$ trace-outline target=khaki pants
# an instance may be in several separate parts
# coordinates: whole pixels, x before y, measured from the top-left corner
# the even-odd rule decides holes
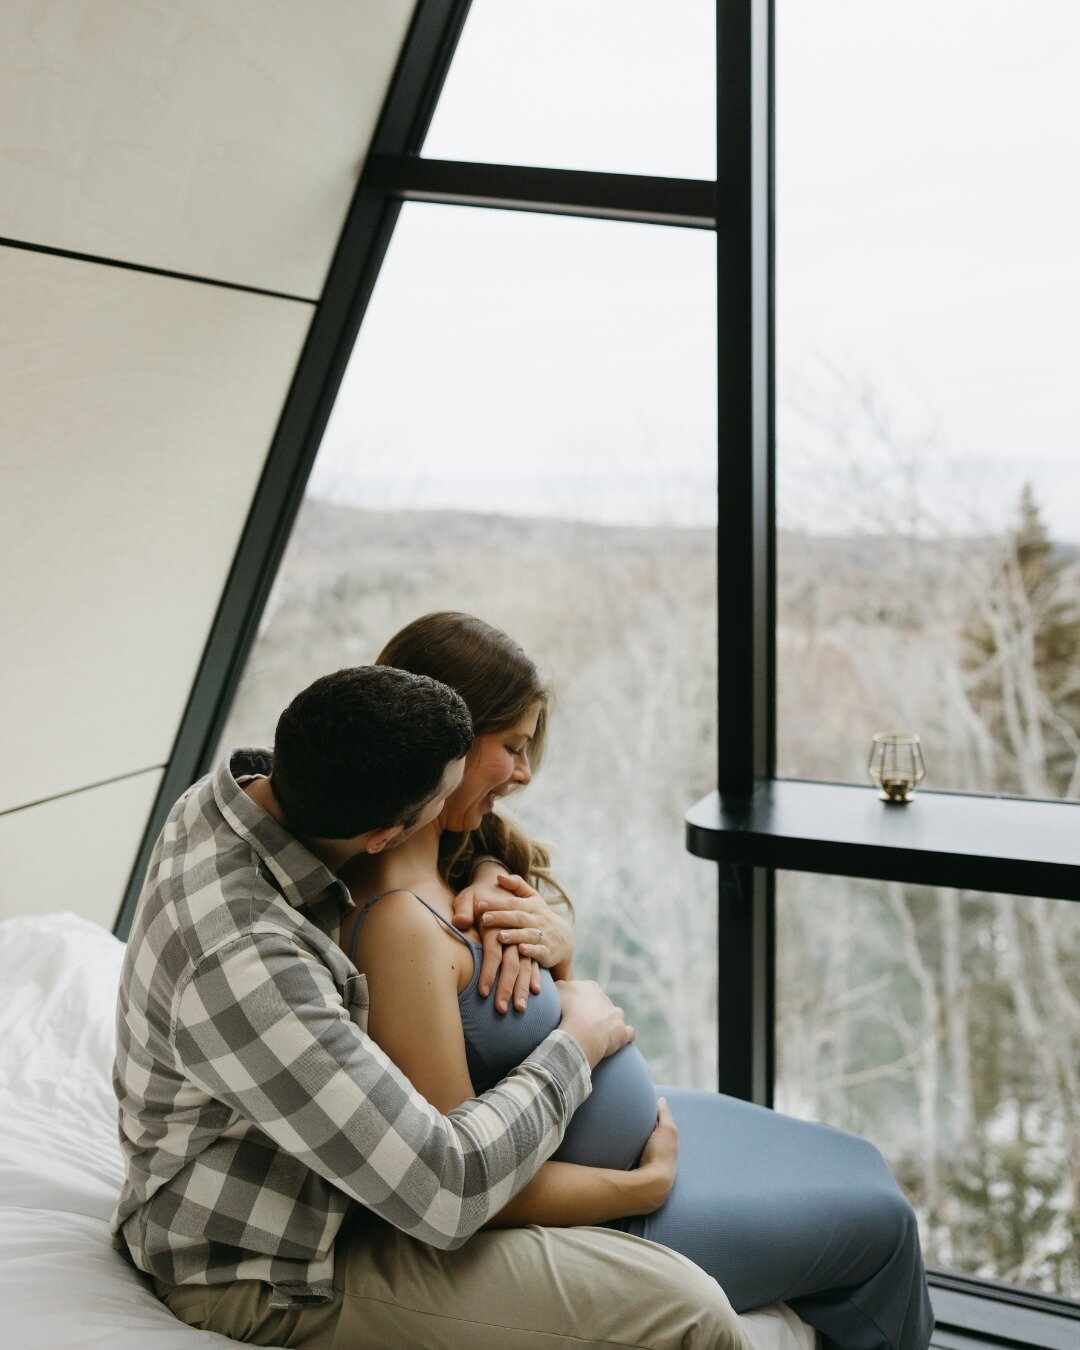
[[[336,1246],[333,1302],[289,1310],[269,1308],[270,1286],[250,1279],[216,1286],[170,1286],[155,1280],[158,1295],[184,1323],[255,1345],[313,1350],[555,1350],[598,1345],[673,1350],[749,1350],[749,1344],[720,1285],[686,1257],[650,1241],[602,1227],[550,1228],[535,1226],[479,1232],[456,1251],[441,1251],[409,1237],[374,1215],[365,1214],[341,1231]]]

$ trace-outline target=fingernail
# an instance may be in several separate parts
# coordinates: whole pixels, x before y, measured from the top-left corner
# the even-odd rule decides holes
[[[525,1006],[525,1000],[522,998],[517,1001],[517,1006],[519,1010],[524,1010]]]
[[[498,1006],[499,1010],[505,1012],[507,1009],[507,1004],[503,1001],[499,1001]]]

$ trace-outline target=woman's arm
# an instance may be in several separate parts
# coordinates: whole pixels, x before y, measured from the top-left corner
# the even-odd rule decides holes
[[[457,968],[448,945],[452,940],[431,913],[409,892],[388,893],[367,915],[357,943],[356,964],[366,977],[369,991],[368,1033],[433,1107],[445,1116],[475,1095],[469,1075],[457,993]]]
[[[624,1172],[553,1161],[545,1162],[511,1201],[481,1226],[488,1229],[534,1223],[549,1226],[568,1226],[603,1223],[610,1219],[656,1211],[667,1199],[676,1178],[679,1134],[667,1100],[661,1096],[658,1100],[658,1119],[635,1170]]]
[[[368,1033],[436,1109],[446,1115],[476,1095],[468,1071],[457,991],[457,972],[446,948],[448,939],[431,914],[410,893],[388,894],[369,912],[358,940],[357,964],[367,977],[369,993]],[[595,1224],[632,1214],[649,1212],[661,1205],[671,1186],[659,1170],[644,1166],[628,1172],[549,1161],[484,1227],[522,1226],[533,1223],[554,1226]]]
[[[627,1172],[548,1160],[507,1205],[484,1224],[482,1228],[516,1227],[531,1224],[555,1227],[601,1224],[609,1220],[653,1211],[663,1202],[671,1186],[664,1189],[646,1168]]]

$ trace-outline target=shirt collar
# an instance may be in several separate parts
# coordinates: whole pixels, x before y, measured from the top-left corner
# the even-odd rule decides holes
[[[302,908],[324,896],[331,889],[338,895],[341,913],[353,907],[353,902],[343,882],[327,866],[245,793],[235,778],[248,774],[270,774],[273,762],[272,749],[247,746],[227,752],[213,776],[213,791],[216,802],[229,826],[255,850],[277,883],[286,900],[296,908]]]

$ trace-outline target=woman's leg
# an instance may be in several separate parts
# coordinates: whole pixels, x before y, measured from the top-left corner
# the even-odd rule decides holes
[[[480,1231],[457,1251],[444,1252],[412,1239],[375,1216],[364,1213],[337,1238],[334,1301],[319,1307],[285,1311],[269,1308],[269,1287],[254,1280],[209,1289],[204,1298],[176,1291],[176,1314],[189,1323],[248,1343],[308,1350],[376,1350],[421,1347],[425,1350],[580,1350],[587,1346],[646,1347],[653,1350],[751,1350],[738,1319],[716,1281],[681,1254],[606,1228],[524,1228]],[[158,1292],[171,1307],[170,1288]]]
[[[677,1183],[664,1206],[653,1214],[619,1222],[619,1227],[680,1251],[717,1279],[738,1312],[783,1301],[822,1333],[826,1346],[847,1350],[926,1350],[933,1324],[915,1217],[879,1151],[869,1141],[832,1127],[801,1120],[720,1094],[662,1086],[681,1134]]]

